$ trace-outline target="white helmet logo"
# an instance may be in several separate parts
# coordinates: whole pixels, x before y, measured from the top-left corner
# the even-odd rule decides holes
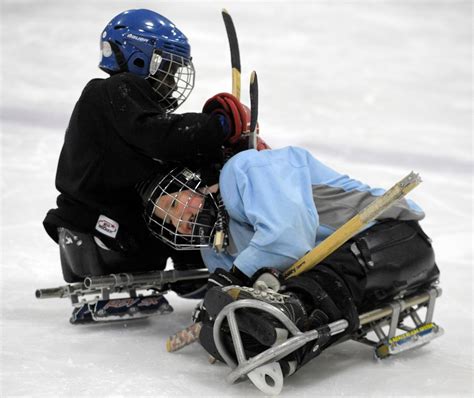
[[[112,50],[110,43],[106,41],[102,41],[101,45],[102,49],[102,55],[105,57],[110,57],[112,54],[113,53]]]

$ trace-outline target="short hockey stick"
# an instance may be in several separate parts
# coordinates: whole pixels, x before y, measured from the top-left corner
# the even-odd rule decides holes
[[[379,197],[348,221],[312,250],[296,262],[283,273],[286,279],[296,276],[313,268],[336,250],[356,234],[365,226],[376,218],[394,204],[398,200],[402,198],[409,192],[421,183],[421,179],[418,174],[412,172],[397,183],[383,195]]]
[[[251,113],[250,126],[249,145],[249,149],[257,149],[257,132],[258,110],[258,80],[257,75],[254,70],[251,75],[250,84],[250,95]]]
[[[166,348],[168,352],[174,352],[198,340],[202,324],[198,322],[179,332],[168,338],[166,342]],[[256,149],[257,145],[257,134],[258,104],[258,84],[257,75],[254,70],[251,75],[250,88],[251,116],[249,142],[249,149]]]
[[[232,78],[232,93],[236,98],[240,100],[241,88],[241,71],[240,54],[236,30],[232,18],[226,9],[222,9],[222,15],[228,39],[231,56]],[[216,233],[214,240],[214,246],[219,251],[221,251],[224,240],[224,231],[218,230]],[[187,328],[180,333],[185,333]],[[167,345],[170,344],[168,339]],[[178,333],[173,337],[177,337]]]
[[[232,77],[232,94],[240,100],[241,88],[241,66],[239,46],[236,30],[231,16],[226,9],[222,9],[222,15],[229,43],[231,57]],[[196,323],[168,338],[166,343],[167,351],[172,352],[192,343],[198,339],[201,327],[201,323]],[[251,108],[251,120],[250,129],[251,135],[249,138],[249,148],[256,148],[256,135],[252,134],[256,127],[258,114],[258,83],[256,79],[256,72],[252,73],[250,88]],[[255,146],[250,147],[251,144]]]
[[[241,68],[240,55],[238,41],[236,32],[234,24],[232,18],[226,9],[222,9],[222,15],[226,30],[229,43],[230,51],[231,55],[232,77],[232,94],[240,100],[241,86]]]
[[[365,226],[385,211],[421,183],[421,179],[418,174],[412,172],[398,182],[383,195],[379,197],[361,211],[338,229],[321,243],[295,263],[283,274],[286,279],[296,276],[313,268],[347,241],[361,230]],[[176,335],[170,337],[167,342],[167,347],[169,352],[178,350],[183,347],[195,341],[190,338],[184,339],[177,338]],[[195,335],[197,341],[199,332],[195,331],[201,328],[201,323],[196,323],[187,329]]]
[[[239,46],[236,30],[231,16],[227,10],[223,8],[222,15],[225,26],[228,39],[231,56],[232,76],[232,94],[240,100],[241,92],[241,66]],[[251,75],[250,90],[251,112],[251,117],[249,141],[249,149],[257,148],[256,129],[258,114],[258,82],[256,73],[254,70]]]

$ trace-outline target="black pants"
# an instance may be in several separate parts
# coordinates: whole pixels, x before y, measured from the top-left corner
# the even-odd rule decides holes
[[[430,240],[416,221],[404,221],[388,220],[379,223],[357,235],[321,263],[326,265],[338,273],[345,282],[353,297],[359,313],[373,309],[401,293],[409,294],[431,284],[438,279],[439,274]]]
[[[176,252],[153,237],[148,241],[142,243],[138,249],[127,253],[110,250],[100,246],[100,242],[94,241],[94,235],[72,231],[64,228],[58,228],[60,257],[64,280],[69,283],[82,281],[86,276],[96,276],[114,273],[127,272],[131,273],[151,271],[164,269],[168,258],[172,258],[175,269],[186,269],[205,268],[202,261],[199,251]]]

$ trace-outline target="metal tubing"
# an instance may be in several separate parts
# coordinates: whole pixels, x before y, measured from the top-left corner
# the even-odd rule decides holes
[[[359,321],[361,326],[365,325],[383,318],[392,314],[392,308],[389,304],[387,306],[371,311],[364,313],[359,316]],[[421,294],[404,299],[401,311],[406,309],[415,305],[423,304],[429,301],[430,297],[430,292],[426,292]],[[433,288],[436,292],[436,297],[440,297],[443,291],[439,288]]]
[[[136,285],[155,286],[159,286],[168,283],[172,283],[181,280],[189,280],[209,277],[209,272],[206,270],[187,270],[183,271],[173,270],[168,271],[159,271],[133,274],[127,273],[113,274],[105,276],[93,276],[85,278],[84,283],[87,288],[98,288],[107,287],[111,288],[118,287],[127,287]]]
[[[38,289],[34,292],[37,299],[58,298],[64,298],[68,297],[76,291],[80,291],[86,289],[84,285],[80,283],[77,284],[67,285],[59,287],[53,288]]]

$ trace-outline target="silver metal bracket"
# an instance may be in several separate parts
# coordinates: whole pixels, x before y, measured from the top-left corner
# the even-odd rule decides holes
[[[387,306],[361,315],[360,320],[363,332],[353,337],[354,340],[373,346],[377,358],[381,359],[407,351],[428,343],[428,342],[437,337],[441,336],[444,332],[442,328],[432,322],[436,299],[441,295],[442,291],[439,287],[433,287],[428,291],[418,295],[407,297],[403,300],[397,300],[391,303]],[[370,331],[374,332],[378,340],[369,340],[366,336]],[[419,312],[424,307],[426,307],[425,321],[422,321]],[[408,326],[405,322],[406,319],[413,321],[414,327]],[[385,334],[382,328],[389,325],[388,335]],[[397,334],[398,329],[405,333]]]
[[[246,375],[261,391],[267,394],[275,395],[279,393],[283,385],[283,376],[279,367],[278,361],[308,343],[318,339],[320,333],[316,330],[303,332],[281,311],[270,304],[254,299],[246,299],[236,301],[224,307],[216,318],[213,329],[214,342],[220,355],[232,370],[226,378],[229,383],[233,383]],[[282,343],[276,345],[249,359],[246,356],[239,330],[235,312],[243,308],[251,308],[263,311],[275,317],[288,331],[293,336]],[[221,333],[221,325],[227,319],[237,359],[237,363],[224,344]],[[339,320],[328,325],[331,336],[343,332],[348,326],[348,322],[344,320]]]

